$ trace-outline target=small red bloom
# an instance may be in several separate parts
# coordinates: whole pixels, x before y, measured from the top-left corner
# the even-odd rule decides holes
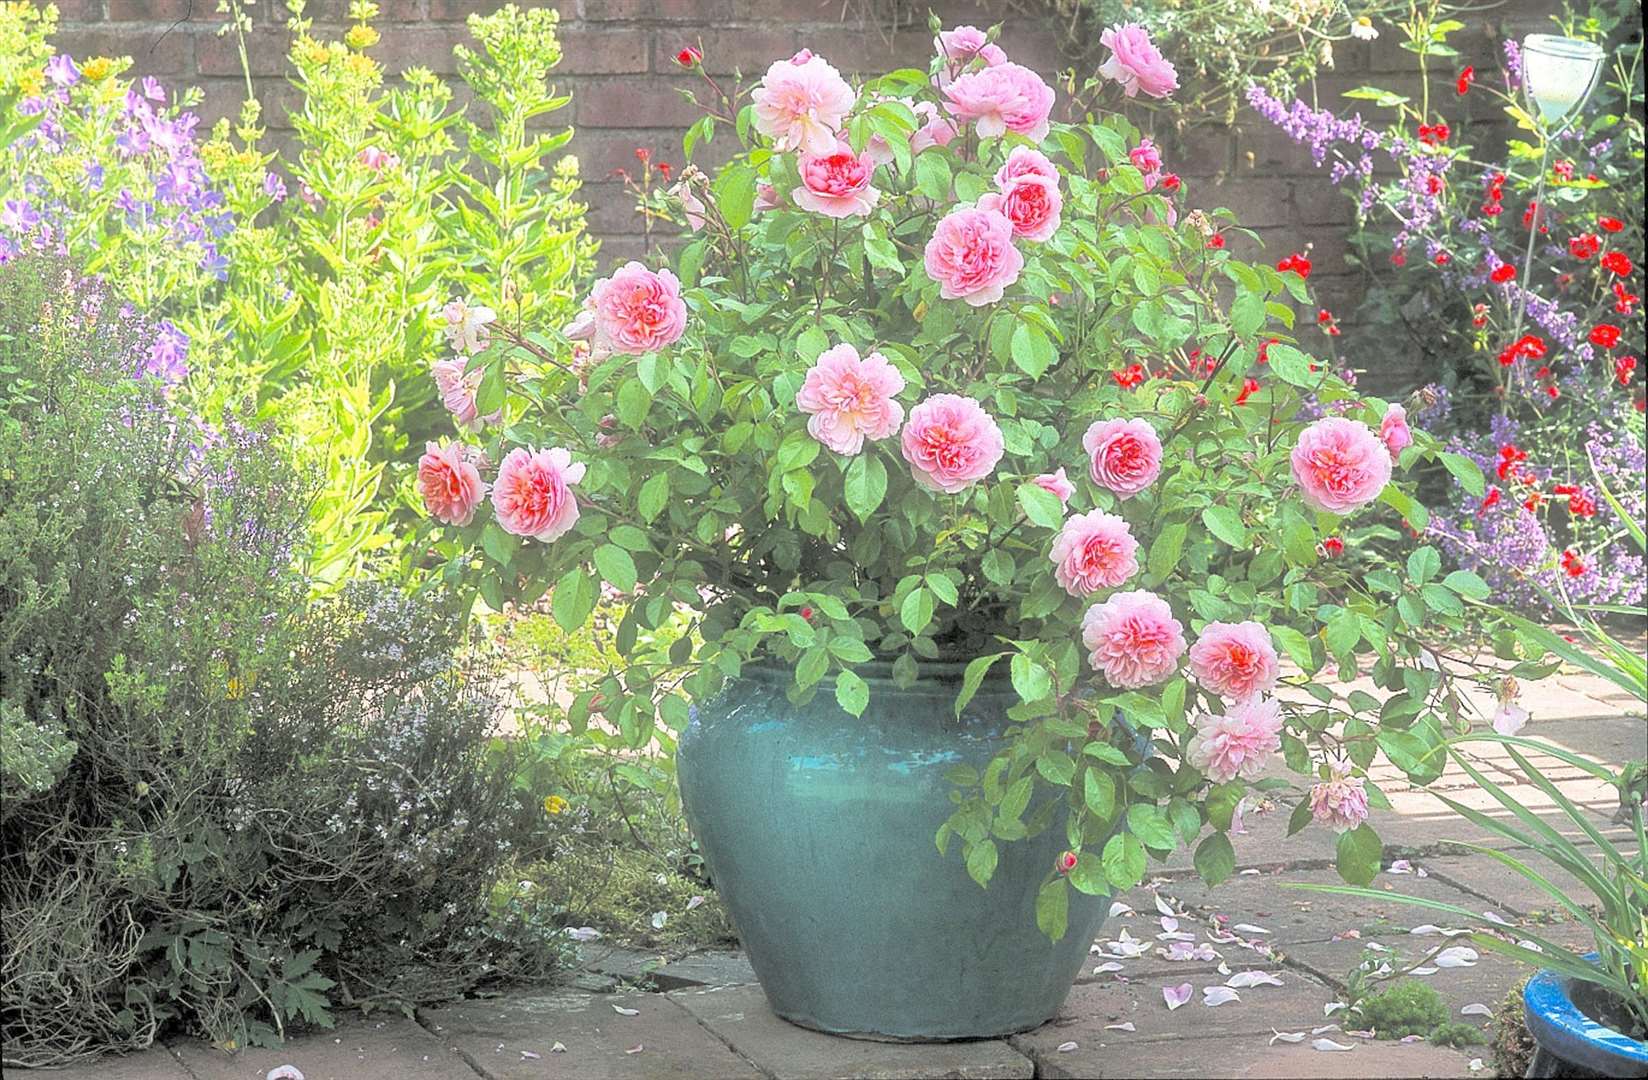
[[[1280,343],[1282,339],[1273,337],[1260,344],[1257,351],[1257,362],[1260,364],[1268,364],[1268,350],[1271,345]]]
[[[1249,397],[1260,389],[1260,384],[1256,378],[1248,377],[1244,379],[1241,391],[1235,399],[1235,404],[1242,405],[1246,403]]]
[[[1111,376],[1117,385],[1125,389],[1129,389],[1139,386],[1145,379],[1145,370],[1142,364],[1135,363],[1120,371],[1112,372]]]
[[[1504,263],[1493,270],[1490,276],[1491,280],[1496,283],[1504,283],[1513,280],[1516,276],[1516,270],[1514,266],[1508,263]]]
[[[1485,495],[1480,505],[1479,512],[1485,511],[1497,505],[1501,500],[1502,495],[1500,490],[1497,486],[1489,485],[1486,490]]]
[[[1319,554],[1327,558],[1336,558],[1342,554],[1344,549],[1344,544],[1342,538],[1335,536],[1330,536],[1322,541],[1319,545]]]
[[[1303,279],[1308,279],[1312,266],[1311,262],[1304,254],[1295,252],[1277,263],[1277,270],[1284,273],[1291,271],[1295,272]]]
[[[1628,276],[1633,270],[1633,263],[1627,254],[1621,251],[1615,250],[1609,252],[1602,257],[1600,264],[1603,268],[1620,277]]]
[[[1059,874],[1064,875],[1073,871],[1079,861],[1075,852],[1066,850],[1059,855],[1056,862],[1056,869]]]
[[[683,67],[691,68],[700,64],[702,60],[702,52],[698,48],[688,45],[679,50],[675,57],[676,63]]]
[[[1580,517],[1594,517],[1597,512],[1597,506],[1594,500],[1582,492],[1577,492],[1569,497],[1568,506],[1571,513]]]
[[[1524,508],[1531,512],[1536,511],[1543,501],[1543,496],[1536,492],[1530,495],[1523,503]]]
[[[1569,239],[1568,246],[1571,254],[1576,258],[1582,260],[1587,260],[1596,255],[1600,248],[1600,238],[1595,234],[1581,234]]]
[[[1552,170],[1555,176],[1562,181],[1572,181],[1574,173],[1574,165],[1572,161],[1563,160],[1554,164]]]
[[[657,167],[664,180],[667,182],[671,179],[672,167],[668,162],[660,162]]]
[[[1632,375],[1638,363],[1636,356],[1626,355],[1616,359],[1614,368],[1616,378],[1621,387],[1629,384]]]
[[[1616,298],[1615,311],[1623,315],[1631,315],[1635,306],[1641,299],[1639,295],[1631,293],[1625,288],[1622,282],[1616,281],[1611,285]]]
[[[1545,387],[1545,391],[1548,397],[1556,401],[1560,396],[1560,388],[1554,383]]]
[[[810,605],[801,607],[799,612],[800,616],[806,621],[810,623],[814,615],[814,610]]]
[[[1578,578],[1586,572],[1586,566],[1578,555],[1570,549],[1565,549],[1561,557],[1561,565],[1570,577]]]
[[[1393,266],[1400,267],[1404,266],[1406,262],[1406,251],[1398,250],[1392,253],[1390,257],[1390,261]]]
[[[1181,187],[1182,181],[1178,174],[1174,173],[1167,173],[1160,179],[1160,185],[1164,190],[1173,191],[1177,190]]]
[[[1435,147],[1448,139],[1451,133],[1448,125],[1444,121],[1434,125],[1420,125],[1418,129],[1418,137],[1421,142]]]
[[[1597,224],[1599,228],[1608,233],[1616,233],[1621,231],[1624,227],[1624,222],[1615,218],[1604,216],[1598,218]]]
[[[1542,380],[1551,377],[1551,370],[1549,366],[1541,366],[1535,373],[1535,377]]]
[[[1206,247],[1210,249],[1223,249],[1226,243],[1225,236],[1221,233],[1215,233],[1207,239]]]
[[[1436,266],[1447,266],[1451,261],[1451,257],[1447,251],[1441,251],[1435,256],[1433,261]]]
[[[647,148],[641,147],[637,147],[634,151],[635,158],[644,163],[648,161],[650,157],[650,152]]]
[[[1474,66],[1467,65],[1459,74],[1456,80],[1456,88],[1457,94],[1463,96],[1469,91],[1475,77]]]
[[[1488,320],[1489,306],[1484,303],[1477,303],[1473,308],[1473,325],[1479,328],[1485,326]]]
[[[1607,324],[1599,324],[1591,330],[1589,337],[1591,343],[1603,348],[1612,349],[1617,345],[1621,337],[1621,331],[1619,327]]]
[[[1431,175],[1426,177],[1426,189],[1427,193],[1434,196],[1441,194],[1444,185],[1441,177],[1437,175]]]

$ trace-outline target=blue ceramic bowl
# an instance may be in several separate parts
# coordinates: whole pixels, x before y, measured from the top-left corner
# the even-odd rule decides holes
[[[1538,972],[1526,985],[1523,996],[1527,1027],[1539,1046],[1539,1052],[1528,1076],[1572,1075],[1572,1070],[1562,1068],[1561,1063],[1581,1068],[1599,1076],[1638,1078],[1648,1076],[1648,1044],[1633,1039],[1594,1020],[1576,1005],[1572,997],[1574,981],[1546,968]],[[1584,958],[1594,963],[1598,960],[1598,954],[1593,952]],[[1559,1060],[1540,1060],[1547,1057]]]

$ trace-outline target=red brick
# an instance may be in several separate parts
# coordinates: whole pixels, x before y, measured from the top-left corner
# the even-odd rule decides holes
[[[758,78],[776,60],[788,58],[797,50],[796,34],[792,30],[775,25],[768,27],[754,27],[746,29],[706,28],[693,34],[693,38],[701,42],[704,69],[715,75],[731,74],[735,69],[752,78]],[[678,36],[667,30],[659,32],[661,61],[672,64]]]
[[[287,51],[291,36],[286,30],[272,27],[253,27],[246,37],[247,65],[254,77],[281,75],[287,72]],[[233,34],[219,35],[214,32],[196,36],[196,71],[202,76],[243,75],[243,70],[237,37]]]
[[[223,22],[226,16],[216,13],[216,5],[209,0],[107,0],[107,20],[115,22],[161,22],[170,24],[185,20],[192,22]]]
[[[579,158],[584,176],[590,181],[612,180],[614,170],[621,169],[631,173],[640,171],[635,151],[638,147],[649,151],[655,160],[669,161],[676,166],[680,164],[680,132],[675,129],[636,130],[632,129],[586,129],[577,131],[567,149]]]
[[[592,74],[642,73],[649,70],[651,35],[644,29],[589,29],[572,27],[563,30],[559,33],[563,56],[558,72],[571,75]]]
[[[392,72],[399,72],[411,67],[424,67],[437,74],[450,76],[457,70],[452,51],[455,44],[469,41],[467,33],[461,26],[385,26],[380,27],[383,40],[368,53]]]
[[[86,26],[61,30],[54,38],[56,47],[77,57],[104,56],[112,57],[133,56],[136,62],[129,74],[137,76],[152,75],[171,81],[190,71],[195,35],[182,30],[168,31],[165,27],[115,30],[104,24],[91,24]]]
[[[736,21],[768,25],[807,23],[841,23],[844,8],[840,0],[733,0],[733,17]]]
[[[733,19],[733,0],[582,0],[581,18],[593,22],[629,21],[664,22],[679,22],[707,25],[724,23]]]
[[[427,0],[427,17],[432,21],[465,21],[472,14],[490,15],[502,6],[502,0]],[[536,0],[528,6],[538,8],[554,8],[559,12],[563,24],[579,18],[579,0]]]
[[[1190,205],[1209,209],[1227,207],[1236,213],[1239,224],[1248,228],[1289,224],[1286,203],[1286,187],[1270,180],[1237,179],[1196,185],[1190,193]]]
[[[612,78],[586,78],[579,81],[574,95],[576,123],[582,127],[602,128],[647,126],[685,129],[703,114],[698,106],[681,95],[680,90],[696,91],[704,86],[702,80],[695,78],[677,78],[672,80],[616,77]]]
[[[800,34],[798,43],[825,57],[842,72],[874,75],[900,67],[924,66],[931,55],[931,35],[924,29],[910,28],[890,31],[843,26]]]

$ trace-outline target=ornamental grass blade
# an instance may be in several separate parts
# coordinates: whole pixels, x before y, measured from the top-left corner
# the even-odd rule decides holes
[[[1584,813],[1544,775],[1534,767],[1513,747],[1506,747],[1507,752],[1535,785],[1556,802],[1564,811],[1600,849],[1605,860],[1612,862],[1618,868],[1629,869],[1628,864],[1619,852],[1588,819]]]
[[[1603,928],[1585,908],[1570,898],[1565,891],[1531,867],[1505,852],[1484,845],[1456,842],[1460,846],[1489,856],[1525,878],[1558,903],[1577,920],[1585,924],[1595,933],[1604,933]],[[1488,917],[1485,911],[1483,920],[1493,922]]]

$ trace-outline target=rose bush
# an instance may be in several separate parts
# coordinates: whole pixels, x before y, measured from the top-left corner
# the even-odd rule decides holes
[[[689,170],[677,211],[699,225],[671,272],[629,263],[593,289],[584,316],[563,332],[500,329],[468,366],[506,415],[483,428],[473,452],[499,463],[490,512],[458,526],[447,481],[430,500],[430,544],[447,558],[441,577],[500,606],[543,596],[568,631],[586,622],[605,583],[625,597],[614,645],[627,664],[584,689],[570,709],[574,728],[598,713],[638,748],[687,724],[690,707],[755,662],[793,666],[792,698],[827,692],[851,715],[878,707],[859,668],[880,660],[907,686],[934,660],[967,661],[955,708],[960,715],[985,677],[1009,678],[1018,696],[1011,738],[986,770],[955,769],[954,812],[935,839],[984,884],[995,870],[999,846],[1051,828],[1068,837],[1069,852],[1048,870],[1037,913],[1046,933],[1062,936],[1069,890],[1127,889],[1181,844],[1210,882],[1232,873],[1231,819],[1249,786],[1296,792],[1295,829],[1317,817],[1339,830],[1339,867],[1350,881],[1370,880],[1382,849],[1365,811],[1385,802],[1366,770],[1381,754],[1421,782],[1437,776],[1443,739],[1467,721],[1446,649],[1465,619],[1487,620],[1484,582],[1466,571],[1441,578],[1438,552],[1420,547],[1402,575],[1350,575],[1335,560],[1345,516],[1384,517],[1422,530],[1427,513],[1391,475],[1441,451],[1422,431],[1398,452],[1379,437],[1387,403],[1359,395],[1292,343],[1293,303],[1306,303],[1303,275],[1242,263],[1210,239],[1236,226],[1228,213],[1190,209],[1184,187],[1119,114],[1053,122],[1053,91],[971,27],[937,38],[930,70],[898,70],[855,87],[808,50],[776,63],[753,89],[705,80],[710,112],[687,133],[687,155],[712,138],[737,138],[739,149],[713,179]],[[1386,702],[1330,685],[1361,673],[1393,693]],[[1531,675],[1539,654],[1505,632],[1497,641]],[[1338,415],[1310,423],[1299,413],[1307,393]],[[860,191],[850,207],[819,192],[840,180]],[[1297,780],[1263,775],[1283,760]]]

